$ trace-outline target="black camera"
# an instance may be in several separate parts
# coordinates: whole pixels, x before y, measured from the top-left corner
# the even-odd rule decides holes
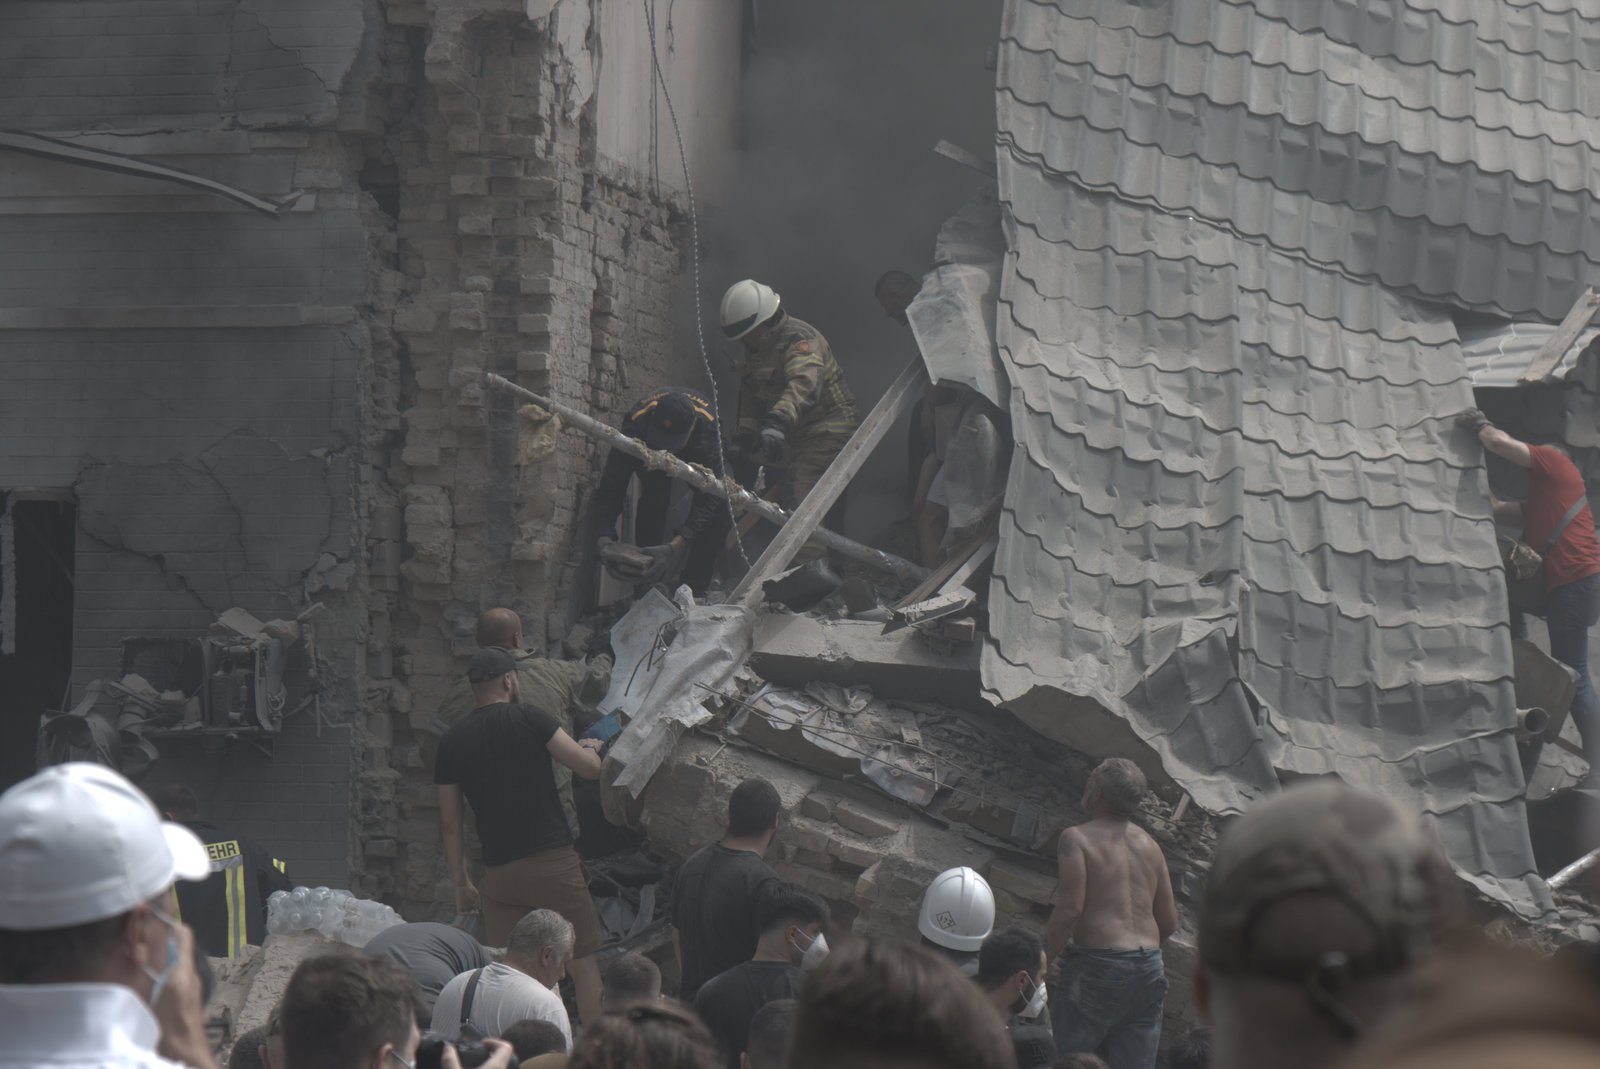
[[[473,1069],[484,1064],[490,1058],[490,1052],[482,1043],[474,1041],[458,1041],[454,1042],[434,1037],[423,1038],[418,1047],[415,1062],[415,1069],[443,1069],[442,1056],[444,1050],[447,1046],[455,1049],[460,1066],[464,1069]]]

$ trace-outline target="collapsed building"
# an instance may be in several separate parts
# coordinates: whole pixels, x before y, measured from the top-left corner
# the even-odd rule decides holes
[[[1097,757],[1133,756],[1159,786],[1145,817],[1174,862],[1180,899],[1194,895],[1214,826],[1290,776],[1332,772],[1431,811],[1459,872],[1489,899],[1530,919],[1552,911],[1525,813],[1529,775],[1554,788],[1572,779],[1558,746],[1529,751],[1489,502],[1489,476],[1514,488],[1450,422],[1474,397],[1512,432],[1559,428],[1592,481],[1600,471],[1590,99],[1600,63],[1565,6],[1400,3],[1393,21],[1344,2],[1112,3],[1006,0],[981,11],[999,31],[994,74],[971,56],[969,77],[993,94],[996,147],[919,239],[934,259],[909,314],[917,360],[866,422],[882,441],[925,380],[966,398],[947,430],[979,444],[949,457],[952,536],[942,563],[915,592],[891,583],[799,613],[760,604],[780,559],[709,607],[647,596],[613,632],[617,669],[602,712],[628,712],[605,775],[605,811],[669,861],[719,834],[728,789],[747,773],[771,778],[787,804],[777,863],[862,931],[907,934],[928,877],[963,862],[989,876],[1003,915],[1041,920],[1051,905],[1053,843]],[[429,0],[65,4],[39,0],[0,13],[19,91],[3,101],[0,321],[15,443],[4,456],[6,754],[32,753],[38,713],[136,667],[126,638],[191,640],[236,605],[259,624],[320,606],[278,716],[231,717],[221,688],[190,717],[181,673],[144,682],[175,706],[150,777],[196,781],[217,816],[272,845],[301,883],[346,886],[421,918],[447,909],[427,753],[434,713],[459,674],[481,608],[517,607],[533,645],[577,655],[595,566],[581,514],[601,451],[569,431],[530,451],[519,399],[481,384],[487,370],[580,412],[612,417],[649,385],[717,377],[700,355],[700,227],[716,260],[715,209],[738,162],[739,72],[762,63],[756,13],[785,5]]]

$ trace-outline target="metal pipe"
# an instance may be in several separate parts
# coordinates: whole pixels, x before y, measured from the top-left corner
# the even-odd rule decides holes
[[[704,467],[687,463],[670,452],[654,450],[603,422],[576,409],[533,392],[493,372],[484,372],[481,379],[484,385],[534,403],[558,415],[575,429],[643,461],[649,470],[660,471],[685,482],[697,489],[732,503],[737,509],[753,511],[781,528],[790,518],[788,512],[743,488],[734,480],[721,478]],[[818,527],[813,537],[816,541],[846,557],[871,565],[903,579],[919,581],[929,574],[927,570],[907,560]]]
[[[1600,848],[1596,848],[1561,869],[1546,882],[1552,892],[1561,888],[1600,863]]]

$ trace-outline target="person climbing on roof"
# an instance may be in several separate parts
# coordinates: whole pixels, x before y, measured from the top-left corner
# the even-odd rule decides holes
[[[775,290],[748,278],[728,288],[721,303],[721,322],[726,338],[743,342],[743,352],[738,363],[741,377],[737,438],[747,462],[767,468],[776,503],[790,510],[797,506],[819,480],[859,425],[855,398],[826,339],[815,327],[788,314]],[[821,546],[810,542],[795,560],[814,559],[822,554]],[[754,468],[740,473],[742,483],[753,480]]]
[[[603,563],[617,579],[643,586],[682,579],[698,598],[704,595],[714,574],[716,562],[731,522],[727,504],[710,493],[694,491],[686,520],[669,535],[668,526],[673,479],[667,473],[648,469],[643,460],[613,448],[607,457],[594,498],[594,513]],[[702,466],[720,478],[724,471],[717,416],[710,401],[698,392],[680,386],[654,390],[636,403],[622,423],[622,433],[642,441],[652,449],[670,453],[686,462]],[[615,544],[630,479],[639,478],[640,494],[635,523],[635,538],[648,565],[637,565],[634,554],[615,554],[607,547]]]
[[[1478,408],[1470,408],[1456,419],[1457,424],[1470,430],[1486,449],[1528,471],[1529,489],[1526,501],[1491,501],[1496,522],[1522,526],[1523,540],[1544,558],[1545,599],[1537,612],[1548,624],[1551,655],[1577,673],[1577,684],[1571,707],[1572,718],[1582,737],[1584,753],[1590,767],[1587,785],[1600,784],[1600,705],[1588,666],[1589,631],[1600,618],[1600,544],[1583,477],[1562,446],[1524,443],[1494,426]],[[1520,614],[1513,622],[1514,630],[1521,630]]]

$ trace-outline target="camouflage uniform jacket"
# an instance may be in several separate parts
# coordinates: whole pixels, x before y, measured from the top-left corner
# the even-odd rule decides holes
[[[791,439],[830,434],[849,435],[859,423],[855,399],[825,338],[815,327],[787,314],[754,351],[747,350],[740,359],[741,386],[738,423],[740,432],[757,431],[768,417],[777,422]]]

